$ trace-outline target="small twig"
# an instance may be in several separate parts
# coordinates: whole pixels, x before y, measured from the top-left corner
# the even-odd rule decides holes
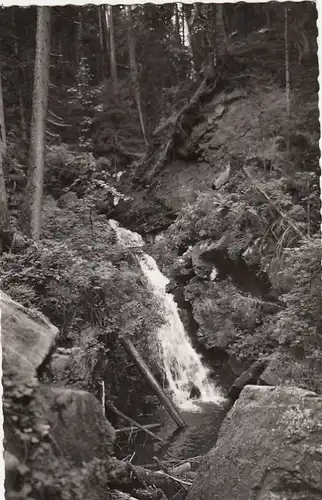
[[[155,456],[154,455],[153,459],[156,464],[160,467],[160,469],[167,473],[169,473],[169,469]]]
[[[146,433],[153,437],[153,438],[158,440],[163,443],[165,443],[165,441],[161,438],[155,434],[150,431],[146,428],[129,417],[124,414],[119,410],[110,402],[108,402],[107,405],[111,410],[112,411],[125,420],[129,422],[136,427],[140,428],[142,430]]]
[[[167,473],[163,471],[158,471],[155,473],[162,475],[163,475],[174,481],[179,483],[184,486],[192,486],[192,482],[183,480],[173,476],[172,475]]]
[[[115,430],[116,434],[130,432],[130,433],[134,432],[138,432],[142,429],[131,426],[130,427],[126,427],[120,428]],[[150,429],[157,428],[161,426],[161,423],[156,423],[152,424],[148,424],[144,426],[146,429]]]

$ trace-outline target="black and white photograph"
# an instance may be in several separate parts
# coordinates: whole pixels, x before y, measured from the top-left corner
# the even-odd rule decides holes
[[[3,451],[1,495],[8,500],[322,500],[322,327],[319,72],[318,2],[310,1],[183,3],[38,3],[32,5],[4,4],[0,11],[0,270],[2,431]]]

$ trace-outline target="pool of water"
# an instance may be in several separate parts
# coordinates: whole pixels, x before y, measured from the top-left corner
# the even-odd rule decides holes
[[[199,403],[200,408],[200,412],[180,411],[188,426],[184,429],[178,429],[176,425],[168,414],[163,408],[159,408],[153,415],[146,416],[144,420],[144,424],[161,422],[160,428],[151,430],[166,442],[164,443],[157,441],[143,432],[139,432],[131,435],[120,435],[117,440],[117,454],[121,459],[135,452],[132,463],[140,465],[152,465],[154,456],[166,461],[172,459],[179,461],[207,453],[216,443],[221,424],[228,410],[228,403],[224,401],[221,403]]]

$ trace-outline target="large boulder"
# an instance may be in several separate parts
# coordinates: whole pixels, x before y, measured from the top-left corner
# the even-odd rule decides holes
[[[112,498],[108,490],[108,477],[93,481],[101,463],[105,463],[113,454],[114,431],[104,415],[100,404],[93,395],[87,392],[41,385],[37,379],[37,370],[46,360],[54,344],[58,329],[44,316],[38,312],[24,307],[2,292],[1,297],[2,327],[3,375],[4,446],[6,499],[11,500],[19,498],[43,498],[54,500],[91,498],[95,500],[108,500]]]
[[[42,363],[48,354],[55,341],[59,329],[53,325],[44,315],[34,310],[25,307],[13,300],[5,293],[1,291],[0,296],[1,320],[1,331],[3,355],[3,366],[4,376],[10,377],[12,385],[27,381],[33,378],[36,374],[36,370]]]
[[[196,479],[188,495],[187,500],[316,500],[322,499],[322,398],[313,392],[293,387],[276,387],[246,386],[224,421],[216,445],[204,459]]]
[[[96,398],[88,392],[66,388],[43,387],[42,390],[46,404],[46,414],[47,420],[50,426],[52,435],[59,447],[61,456],[79,466],[84,462],[89,462],[95,458],[103,460],[113,453],[115,434],[114,430],[103,414],[102,407]]]

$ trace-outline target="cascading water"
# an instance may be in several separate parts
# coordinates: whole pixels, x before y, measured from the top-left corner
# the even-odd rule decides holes
[[[182,409],[198,412],[199,408],[191,399],[191,387],[197,388],[199,395],[198,400],[204,402],[219,402],[223,399],[219,389],[209,382],[207,369],[203,364],[201,358],[195,351],[185,330],[179,315],[178,309],[172,294],[166,293],[166,286],[169,281],[160,271],[154,259],[140,250],[137,255],[140,266],[143,273],[149,281],[156,297],[161,303],[165,312],[165,323],[156,333],[160,351],[160,355],[167,381],[175,403]],[[115,231],[119,242],[125,246],[138,249],[145,244],[140,235],[120,227],[116,221],[110,220],[110,225]]]

